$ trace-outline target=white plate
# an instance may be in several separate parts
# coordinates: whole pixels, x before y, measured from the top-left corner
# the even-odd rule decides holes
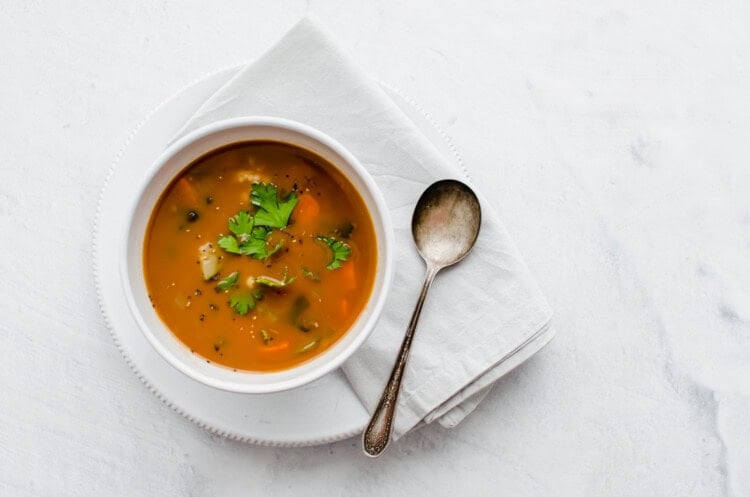
[[[209,431],[234,439],[262,445],[297,446],[324,444],[354,436],[362,432],[369,416],[339,369],[306,386],[280,393],[257,395],[232,393],[212,388],[193,380],[175,369],[159,356],[140,331],[128,309],[119,275],[117,255],[110,247],[119,246],[125,206],[136,193],[139,179],[198,107],[239,69],[241,65],[214,72],[190,84],[152,111],[134,130],[113,162],[101,193],[94,231],[94,273],[100,305],[115,342],[131,368],[155,395],[183,416]],[[387,93],[447,157],[455,158],[457,167],[465,173],[460,158],[447,137],[421,108],[388,85],[382,84]]]

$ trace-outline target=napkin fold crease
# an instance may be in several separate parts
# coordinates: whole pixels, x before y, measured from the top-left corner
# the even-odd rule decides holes
[[[242,69],[203,104],[180,131],[181,135],[209,123],[233,117],[259,115],[283,117],[306,123],[335,138],[354,154],[369,171],[383,193],[392,215],[396,241],[394,281],[383,314],[370,338],[342,368],[363,405],[372,413],[388,378],[421,286],[425,268],[412,243],[410,224],[413,207],[424,189],[438,179],[453,178],[468,182],[457,166],[447,160],[374,80],[366,75],[315,16],[307,16],[262,57]],[[446,427],[454,427],[478,406],[495,381],[533,355],[552,338],[551,311],[492,207],[482,191],[476,188],[483,211],[483,223],[476,247],[463,262],[439,273],[424,306],[404,378],[393,435],[396,439],[415,427],[435,421]]]

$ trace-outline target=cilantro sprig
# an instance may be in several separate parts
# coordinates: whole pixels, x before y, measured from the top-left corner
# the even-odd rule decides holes
[[[236,293],[230,296],[229,305],[239,314],[244,316],[251,310],[255,308],[257,301],[262,300],[263,296],[262,292],[258,291],[248,293]]]
[[[230,305],[238,314],[242,315],[246,315],[249,311],[255,307],[255,300],[251,294],[235,294],[230,297]]]
[[[280,200],[276,186],[270,183],[253,183],[250,195],[251,204],[257,207],[253,215],[243,210],[228,220],[228,226],[231,233],[220,237],[217,242],[219,246],[229,253],[240,255],[247,255],[262,260],[266,259],[282,248],[284,241],[280,240],[272,249],[267,246],[268,238],[274,229],[282,229],[286,228],[293,210],[299,201],[295,192],[291,192],[284,198]]]
[[[246,212],[242,211],[229,220],[229,228],[233,235],[224,235],[218,239],[217,244],[229,253],[240,255],[247,255],[261,260],[266,259],[279,250],[283,245],[283,240],[279,241],[276,246],[270,249],[267,244],[268,238],[272,230],[264,226],[256,226],[252,223],[254,218]]]
[[[232,288],[237,286],[237,282],[239,277],[239,272],[235,271],[226,277],[219,280],[215,288],[216,292],[226,291]]]
[[[262,275],[255,278],[255,282],[269,287],[276,288],[282,288],[287,286],[296,280],[296,276],[289,278],[289,270],[288,266],[285,266],[283,275],[281,279],[276,278],[269,276]]]
[[[229,230],[236,235],[240,243],[245,243],[254,226],[254,220],[247,211],[241,211],[228,221]]]
[[[279,199],[277,188],[273,184],[259,183],[253,183],[250,198],[252,204],[258,208],[254,215],[254,221],[256,226],[266,226],[271,228],[284,229],[288,224],[292,212],[299,200],[295,192],[291,192],[283,199]]]
[[[315,237],[315,239],[324,243],[331,249],[332,255],[332,260],[325,266],[329,270],[334,270],[340,268],[343,262],[347,261],[351,253],[351,249],[348,244],[335,238],[319,235]]]

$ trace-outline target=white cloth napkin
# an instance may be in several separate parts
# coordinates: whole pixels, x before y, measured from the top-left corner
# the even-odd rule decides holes
[[[274,48],[246,67],[209,98],[184,127],[181,134],[217,120],[248,115],[280,116],[312,125],[339,141],[365,165],[382,191],[392,214],[396,240],[394,283],[381,318],[371,337],[342,368],[356,393],[370,413],[376,405],[393,364],[422,283],[425,268],[414,247],[410,229],[412,210],[423,189],[436,180],[450,177],[465,181],[459,170],[443,157],[373,79],[364,74],[316,17],[305,17]],[[396,439],[419,424],[437,420],[445,427],[455,426],[479,404],[493,382],[539,350],[552,338],[551,311],[486,197],[479,191],[484,220],[474,251],[458,265],[440,272],[428,296],[414,341],[401,392],[394,430]]]

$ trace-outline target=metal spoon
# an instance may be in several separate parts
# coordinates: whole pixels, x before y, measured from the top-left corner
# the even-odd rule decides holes
[[[426,295],[437,273],[443,268],[454,264],[464,258],[475,244],[481,224],[481,210],[477,197],[469,187],[459,181],[451,180],[441,180],[428,187],[417,202],[412,219],[412,232],[418,251],[426,263],[427,270],[423,286],[390,377],[369,424],[363,434],[363,450],[368,456],[375,457],[380,456],[389,443],[402,379],[414,334]]]

